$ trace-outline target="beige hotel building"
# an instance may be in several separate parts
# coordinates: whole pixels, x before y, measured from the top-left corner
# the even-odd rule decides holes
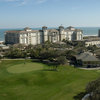
[[[45,26],[40,30],[32,30],[32,29],[27,27],[25,28],[23,29],[25,30],[18,30],[6,31],[5,34],[5,43],[8,44],[24,44],[28,45],[30,44],[35,45],[44,43],[45,41],[49,41],[53,43],[60,42],[65,39],[65,40],[72,41],[79,41],[83,40],[83,31],[79,29],[75,29],[75,28],[70,26],[66,28],[65,28],[62,26],[61,26],[57,29],[49,29]]]

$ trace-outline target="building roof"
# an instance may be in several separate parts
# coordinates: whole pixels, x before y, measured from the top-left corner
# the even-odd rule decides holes
[[[43,29],[47,29],[47,27],[45,26],[43,26],[42,29],[45,28]]]
[[[25,30],[14,30],[6,31],[6,33],[18,33],[16,34],[25,33],[29,33],[34,32],[32,33],[37,32],[42,32],[44,30],[32,30],[31,28],[27,27],[25,28],[23,29]],[[72,31],[81,32],[83,30],[77,29],[73,28],[75,27],[69,26],[68,28],[64,29],[66,32]],[[48,29],[48,32],[59,32],[59,29]],[[58,27],[61,28],[65,28],[62,26]],[[47,28],[45,25],[43,28]],[[26,31],[29,30],[31,31]]]
[[[56,29],[50,29],[47,31],[52,32],[60,32]]]
[[[20,33],[33,33],[31,32],[35,33],[33,32],[39,32],[39,30],[32,30],[30,31],[20,31]]]
[[[82,32],[82,30],[78,29],[70,29],[66,28],[65,31],[68,32],[70,31],[73,32],[71,31],[76,32]]]
[[[82,30],[80,29],[75,29],[76,32],[82,32]]]
[[[26,27],[25,26],[24,30],[30,29],[32,28]]]
[[[76,56],[77,60],[88,61],[100,61],[97,57],[96,59],[96,56],[89,52],[86,52],[82,53]]]
[[[22,31],[20,30],[9,30],[11,31],[6,31],[6,33],[20,33]]]
[[[96,41],[100,41],[100,37],[94,36],[87,36],[87,38],[86,36],[84,40],[87,42]]]
[[[74,27],[70,26],[66,28],[69,29],[73,28],[76,29]]]
[[[59,26],[59,28],[63,28],[64,30],[64,26],[60,25],[62,26]]]
[[[69,28],[75,28],[72,26],[68,26],[70,27],[66,27]]]
[[[18,34],[23,33],[31,33],[34,32],[32,33],[36,32],[40,32],[42,30],[33,30],[29,31],[21,30],[14,30],[16,31],[13,30],[11,31],[6,31],[6,33],[16,33],[16,34],[20,33]]]
[[[66,28],[65,31],[73,31],[78,32],[82,32],[82,30],[80,29],[75,29],[74,27],[70,26]]]

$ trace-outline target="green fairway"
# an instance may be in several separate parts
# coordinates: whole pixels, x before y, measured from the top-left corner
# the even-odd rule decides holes
[[[35,63],[23,63],[21,64],[15,65],[7,68],[7,71],[11,73],[21,73],[33,71],[39,70],[43,69],[43,65]]]
[[[46,65],[39,63],[35,63],[28,60],[26,62],[24,67],[24,60],[14,61],[8,60],[10,61],[2,61],[2,63],[0,63],[0,100],[74,100],[74,96],[75,96],[81,92],[83,92],[88,82],[89,82],[96,79],[100,76],[100,74],[99,72],[95,70],[90,70],[92,71],[86,70],[78,69],[68,66],[65,67],[61,66],[58,71],[49,71],[41,70],[42,67],[42,69],[46,69],[50,68]],[[30,69],[27,69],[28,68]]]

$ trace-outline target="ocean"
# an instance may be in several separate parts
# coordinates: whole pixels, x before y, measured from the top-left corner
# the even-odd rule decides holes
[[[83,30],[83,35],[88,35],[86,36],[94,35],[98,35],[98,31],[100,28],[100,27],[77,27],[75,28]],[[5,31],[12,30],[20,30],[18,29],[0,29],[0,41],[4,41],[4,35]],[[32,28],[35,29],[41,29],[39,28]]]

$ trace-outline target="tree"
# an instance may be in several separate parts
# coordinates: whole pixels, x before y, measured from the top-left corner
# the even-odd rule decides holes
[[[86,88],[86,92],[84,93],[89,94],[90,94],[90,99],[88,100],[100,100],[100,78],[96,80],[89,83],[88,84]]]
[[[8,51],[5,52],[5,56],[9,58],[25,58],[25,56],[26,56],[24,51],[23,51],[18,48],[11,47]]]
[[[59,56],[61,57],[57,57],[56,60],[56,61],[58,65],[62,65],[66,64],[67,60],[65,56]]]
[[[35,59],[39,58],[39,54],[37,50],[30,50],[30,57],[34,59]]]
[[[98,49],[96,45],[91,46],[93,45],[91,45],[86,48],[93,53],[94,53],[95,50]]]
[[[67,60],[65,56],[59,56],[61,57],[57,57],[53,62],[53,64],[56,68],[56,71],[59,65],[63,65],[67,63]]]

